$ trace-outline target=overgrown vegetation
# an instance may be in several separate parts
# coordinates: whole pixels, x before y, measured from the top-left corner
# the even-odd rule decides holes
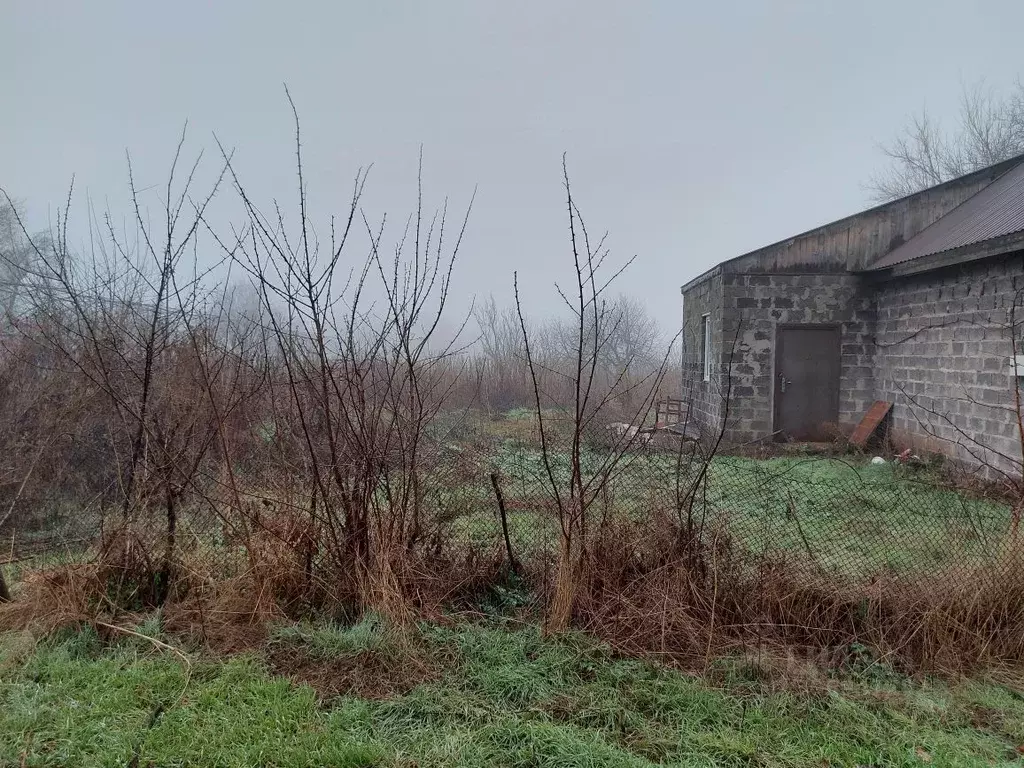
[[[563,292],[568,320],[535,324],[522,309],[481,312],[482,354],[441,333],[466,219],[451,227],[445,203],[428,213],[420,178],[413,213],[396,232],[364,211],[363,171],[342,214],[317,228],[310,218],[296,117],[297,192],[293,211],[252,201],[226,149],[209,190],[198,195],[195,169],[181,173],[179,145],[161,200],[161,225],[145,214],[134,178],[135,234],[109,229],[86,255],[72,249],[67,231],[70,197],[52,234],[24,238],[8,262],[28,289],[6,303],[0,360],[0,533],[13,539],[10,599],[0,594],[0,631],[6,631],[2,759],[27,764],[536,765],[705,764],[971,764],[968,755],[1005,760],[1020,732],[1001,716],[1019,711],[1012,694],[986,687],[999,712],[969,728],[960,709],[927,714],[903,674],[986,674],[1024,661],[1024,554],[1016,537],[1019,508],[967,493],[907,467],[865,467],[858,459],[749,459],[722,455],[722,431],[692,440],[650,429],[673,353],[655,351],[639,305],[609,292],[617,274],[601,237],[590,237],[565,178],[573,283]],[[204,213],[220,188],[231,185],[244,213],[242,224],[219,232]],[[451,623],[451,611],[503,619],[501,627]],[[706,676],[699,681],[651,664],[653,657]],[[790,658],[778,688],[774,658]],[[939,686],[948,702],[970,694]],[[815,695],[795,696],[794,678]],[[200,252],[220,261],[201,270]]]

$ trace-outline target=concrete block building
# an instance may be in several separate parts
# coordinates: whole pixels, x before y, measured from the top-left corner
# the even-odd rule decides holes
[[[895,442],[920,450],[942,452],[967,464],[1019,472],[1022,444],[1017,393],[1024,362],[1024,308],[1024,160],[1022,156],[815,229],[721,263],[683,285],[683,396],[690,420],[712,434],[724,429],[725,442],[735,444],[761,439],[823,440],[851,429],[875,400],[892,402],[890,429]]]

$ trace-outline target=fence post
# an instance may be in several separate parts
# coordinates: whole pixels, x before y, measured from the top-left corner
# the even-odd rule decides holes
[[[513,573],[517,576],[520,576],[519,565],[513,552],[508,530],[507,517],[503,495],[499,483],[499,477],[497,472],[491,472],[490,478],[496,497],[504,542],[508,559]]]

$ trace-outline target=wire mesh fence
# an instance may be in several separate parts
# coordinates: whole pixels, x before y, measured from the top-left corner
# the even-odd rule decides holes
[[[858,457],[794,457],[750,458],[722,455],[704,461],[661,450],[644,450],[625,457],[602,483],[593,500],[593,517],[599,524],[610,517],[629,520],[638,529],[673,524],[695,530],[699,538],[726,537],[748,563],[792,561],[843,580],[890,579],[960,569],[967,575],[976,565],[1001,563],[1001,554],[1016,541],[1017,523],[1011,503],[952,485],[932,470],[887,462],[878,466]],[[523,449],[501,461],[514,545],[523,552],[552,551],[552,540],[557,537],[557,514],[537,450]]]
[[[942,572],[960,578],[976,578],[977,566],[987,565],[986,575],[998,579],[1004,553],[1016,543],[1017,523],[1013,506],[1006,500],[955,487],[933,468],[888,462],[877,465],[857,456],[702,457],[699,447],[662,438],[616,453],[594,440],[580,452],[579,477],[575,479],[566,445],[555,440],[545,456],[528,423],[505,418],[468,429],[440,431],[419,459],[415,498],[407,502],[415,519],[401,524],[402,545],[410,552],[491,562],[511,558],[542,579],[550,579],[556,565],[570,485],[579,481],[589,535],[595,536],[607,526],[629,527],[636,540],[684,531],[700,542],[727,542],[739,559],[753,567],[786,562],[838,581],[896,580]],[[235,572],[246,567],[246,552],[254,536],[291,550],[308,571],[330,565],[328,535],[317,522],[332,515],[344,530],[344,506],[337,498],[317,499],[308,477],[253,472],[243,477],[242,508],[227,502],[222,478],[200,477],[192,494],[174,511],[173,544],[179,557],[206,559],[212,567]],[[7,501],[8,511],[0,530],[0,563],[93,557],[105,539],[124,529],[123,508],[57,493],[18,496]],[[156,500],[132,514],[132,534],[155,559],[168,547],[168,511]],[[378,488],[375,504],[395,503]],[[390,535],[382,528],[371,531],[371,537]]]

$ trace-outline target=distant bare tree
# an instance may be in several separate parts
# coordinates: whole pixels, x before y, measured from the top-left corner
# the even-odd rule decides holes
[[[635,297],[619,294],[584,307],[584,327],[587,334],[586,349],[597,350],[598,358],[593,361],[595,372],[594,385],[604,393],[612,388],[621,405],[628,409],[633,405],[632,397],[635,383],[647,376],[660,365],[665,340],[642,300]],[[503,408],[530,406],[533,400],[532,384],[528,369],[523,334],[515,307],[501,308],[492,296],[474,308],[473,316],[479,328],[478,347],[486,368],[483,372],[483,399],[489,406]],[[563,404],[573,397],[572,378],[578,352],[580,319],[569,314],[530,324],[528,331],[531,357],[539,378],[540,385],[548,400]]]
[[[250,281],[234,282],[223,291],[223,303],[220,309],[223,314],[223,322],[218,326],[225,338],[220,341],[229,345],[242,340],[247,340],[269,328],[269,322],[259,289]]]
[[[643,301],[634,296],[620,294],[610,302],[609,310],[614,320],[610,329],[605,359],[610,374],[617,375],[621,370],[631,373],[644,369],[649,369],[660,364],[664,346],[656,320],[650,314]]]
[[[1020,80],[1006,97],[997,95],[982,82],[963,89],[958,123],[952,132],[948,132],[924,109],[894,140],[881,146],[881,150],[891,163],[888,169],[872,177],[867,186],[876,201],[881,202],[896,199],[1024,153],[1024,84]]]
[[[33,260],[33,247],[19,223],[24,217],[24,211],[19,211],[17,202],[0,198],[0,327],[7,328],[13,315],[17,310],[19,299],[23,298]]]
[[[500,307],[491,295],[473,309],[473,317],[479,329],[478,343],[480,358],[478,363],[481,385],[480,397],[485,404],[502,410],[517,406],[523,406],[533,401],[525,364],[525,351],[518,318],[514,307]]]
[[[643,302],[635,297],[619,294],[584,309],[588,316],[585,323],[586,333],[596,337],[588,339],[586,348],[597,350],[598,357],[594,362],[597,386],[614,389],[613,393],[627,409],[631,407],[634,384],[659,366],[664,346],[657,323],[649,313]],[[578,344],[579,320],[574,317],[552,320],[547,327],[543,345],[530,343],[534,349],[547,349],[553,358],[553,365],[563,372],[570,371],[575,357]]]
[[[474,308],[473,317],[479,328],[479,343],[482,354],[499,368],[512,367],[523,362],[523,339],[514,307],[500,308],[493,295]]]

